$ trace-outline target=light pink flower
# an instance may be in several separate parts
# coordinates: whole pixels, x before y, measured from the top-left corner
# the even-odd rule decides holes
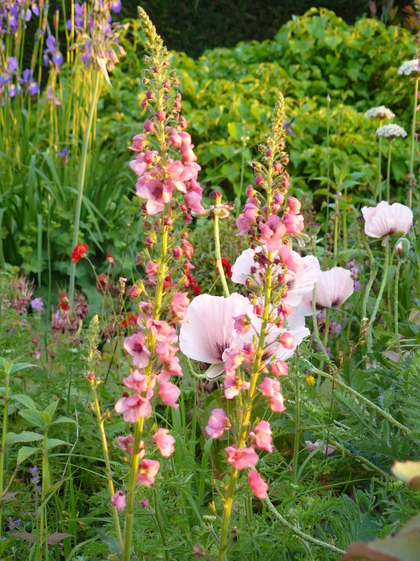
[[[232,399],[238,395],[241,390],[248,390],[250,383],[242,380],[237,376],[235,375],[234,371],[230,371],[226,373],[224,381],[225,397],[228,399]]]
[[[264,481],[259,474],[257,470],[253,469],[248,472],[248,476],[249,484],[254,495],[262,500],[267,498],[268,485]]]
[[[124,493],[120,490],[119,489],[111,498],[111,502],[115,508],[119,511],[123,511],[126,507],[126,497]]]
[[[259,386],[264,396],[268,397],[269,401],[270,409],[275,412],[281,412],[285,411],[284,400],[283,396],[281,393],[281,387],[280,382],[276,379],[266,377],[263,381]]]
[[[141,152],[144,148],[144,143],[146,136],[144,133],[137,135],[133,137],[132,142],[132,146],[129,147],[130,150],[137,152]]]
[[[280,342],[283,347],[290,350],[295,348],[294,339],[294,338],[293,334],[287,331],[286,331],[281,334],[281,335],[279,339]]]
[[[228,429],[231,425],[223,409],[217,408],[212,410],[208,423],[206,427],[206,431],[209,436],[214,439],[221,437],[224,431]]]
[[[173,436],[168,434],[170,430],[162,428],[160,428],[154,433],[153,437],[159,449],[162,456],[165,457],[170,457],[174,453],[175,449],[174,447],[175,439]]]
[[[164,404],[176,408],[180,407],[176,402],[181,392],[179,388],[175,385],[170,382],[160,382],[159,387],[158,393]]]
[[[239,334],[244,334],[248,332],[251,328],[251,325],[249,317],[245,314],[240,314],[240,315],[233,318],[234,320],[234,327],[235,331]]]
[[[187,293],[182,293],[178,292],[173,295],[171,303],[171,307],[174,314],[179,320],[186,321],[187,315],[187,309],[190,303]]]
[[[287,376],[288,374],[288,366],[284,361],[280,360],[276,360],[270,364],[271,369],[272,373],[276,376]]]
[[[124,437],[120,436],[121,437],[117,437],[118,442],[122,450],[128,452],[131,457],[133,453],[134,442],[134,438],[132,434],[130,434]],[[141,439],[139,445],[140,455],[139,453],[140,458],[143,458],[145,453],[144,448],[144,443]]]
[[[330,455],[335,452],[335,448],[333,447],[326,447],[322,441],[318,440],[314,443],[310,441],[305,441],[305,444],[309,452],[311,452],[315,450],[323,447],[323,454],[326,456]]]
[[[277,250],[282,246],[283,242],[283,238],[286,233],[286,228],[277,215],[269,215],[266,221],[259,224],[259,228],[260,230],[268,252],[273,252]]]
[[[272,439],[272,433],[270,424],[266,421],[260,421],[255,428],[255,433],[251,433],[254,439],[254,443],[255,447],[261,450],[265,450],[271,454],[273,450]]]
[[[340,267],[334,267],[327,271],[321,271],[316,284],[316,309],[320,310],[324,308],[329,308],[342,305],[354,292],[354,282],[351,276],[351,271]],[[313,291],[303,295],[301,307],[306,316],[312,314],[312,309]]]
[[[365,222],[365,232],[367,236],[375,238],[382,238],[388,235],[397,234],[401,235],[409,232],[413,222],[413,214],[410,208],[404,205],[397,203],[390,205],[386,201],[382,201],[375,207],[363,207],[362,212]]]
[[[282,220],[284,225],[286,229],[286,232],[292,234],[296,234],[300,232],[304,229],[304,217],[300,214],[284,213]]]
[[[258,461],[258,456],[255,451],[253,447],[237,449],[236,446],[229,446],[225,449],[228,455],[227,462],[234,466],[235,469],[241,470],[247,467],[253,467]]]
[[[130,389],[134,389],[139,392],[146,392],[148,385],[147,380],[147,376],[137,370],[134,370],[131,375],[123,379],[123,384]]]
[[[135,396],[128,397],[124,397],[117,401],[114,408],[117,413],[123,413],[124,417],[124,421],[130,423],[136,423],[140,417],[147,417],[152,413],[152,409],[151,405],[149,401],[138,394],[133,395]]]
[[[180,332],[180,349],[187,356],[192,359],[210,364],[223,363],[223,354],[225,350],[231,347],[233,341],[238,335],[234,328],[234,317],[246,312],[249,306],[249,301],[241,295],[233,294],[227,298],[203,294],[195,298],[188,307],[188,323],[182,324]]]
[[[244,360],[241,351],[234,349],[228,349],[224,351],[222,358],[225,364],[226,373],[234,373],[240,367]]]
[[[139,368],[144,368],[149,364],[149,360],[151,355],[150,351],[145,347],[146,341],[145,336],[141,333],[135,333],[135,334],[125,339],[123,346],[126,351],[133,357],[133,365]]]
[[[149,486],[153,484],[156,476],[159,471],[160,467],[159,461],[144,459],[139,465],[137,477],[137,482],[142,485]]]

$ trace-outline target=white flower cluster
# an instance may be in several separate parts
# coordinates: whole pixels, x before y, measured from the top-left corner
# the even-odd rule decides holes
[[[403,128],[398,125],[394,124],[389,124],[379,127],[376,131],[376,136],[392,139],[399,137],[405,138],[407,136],[407,132]]]
[[[395,117],[395,115],[391,110],[387,108],[383,105],[382,105],[378,107],[374,107],[368,110],[365,114],[366,118],[376,118],[379,120],[387,120],[391,119]]]
[[[404,62],[399,68],[398,70],[398,74],[400,75],[404,75],[408,76],[412,74],[420,74],[419,60],[417,58],[412,60]]]

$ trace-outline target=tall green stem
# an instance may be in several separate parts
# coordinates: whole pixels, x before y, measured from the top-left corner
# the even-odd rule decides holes
[[[77,190],[78,193],[76,206],[73,241],[72,250],[78,243],[78,235],[79,231],[81,210],[82,204],[87,162],[87,158],[94,115],[100,94],[102,80],[102,76],[99,70],[95,70],[93,73],[93,89],[92,96],[84,138],[79,168]],[[70,301],[70,305],[72,308],[74,302],[75,276],[76,266],[72,261],[70,269],[69,297]]]
[[[9,383],[9,376],[7,376],[5,382],[5,394],[4,398],[5,402],[3,415],[2,438],[1,442],[0,459],[0,537],[1,539],[2,525],[2,519],[3,507],[2,500],[4,485],[4,463],[5,459],[6,437],[7,431],[8,409]]]
[[[362,320],[367,318],[367,305],[369,296],[372,286],[377,274],[377,267],[371,250],[367,241],[366,236],[364,231],[362,231],[362,241],[368,255],[370,266],[370,275],[368,283],[364,295],[362,307]]]
[[[416,78],[415,83],[415,90],[413,106],[413,118],[412,122],[411,143],[410,170],[410,177],[413,178],[414,162],[415,143],[416,121],[416,117],[418,101],[419,78]],[[411,209],[412,203],[412,190],[410,186],[409,197],[409,206]]]
[[[379,136],[378,147],[379,145],[378,154],[378,172],[377,189],[375,198],[375,202],[381,201],[382,195],[382,173],[381,169],[382,147],[382,138],[383,137]]]
[[[368,329],[367,338],[367,351],[369,354],[372,350],[372,334],[373,326],[381,301],[383,294],[387,281],[388,272],[389,266],[389,238],[387,237],[385,241],[385,252],[383,274],[382,282],[380,288],[370,320]]]
[[[394,320],[395,336],[396,334],[398,352],[401,358],[402,357],[400,341],[399,334],[399,279],[402,262],[401,260],[398,260],[394,284]]]
[[[325,241],[325,245],[324,249],[326,249],[328,233],[329,229],[329,215],[330,193],[330,103],[331,99],[329,93],[327,96],[327,205],[326,218]]]
[[[220,244],[219,221],[219,217],[215,215],[214,218],[214,229],[215,249],[217,266],[223,289],[224,296],[227,297],[230,295],[225,275],[223,268],[221,254]]]
[[[110,463],[108,445],[104,427],[104,421],[101,412],[96,389],[95,380],[93,380],[92,385],[94,400],[95,413],[98,421],[106,467],[106,472],[110,496],[112,497],[115,493],[111,467]],[[122,535],[118,513],[116,507],[112,505],[115,527],[120,548],[123,552],[123,542]]]
[[[158,499],[158,495],[156,489],[156,487],[153,487],[153,491],[155,507],[155,517],[156,521],[161,537],[162,542],[164,547],[165,547],[164,552],[165,561],[169,561],[169,554],[166,548],[167,544],[166,536],[164,527],[161,518],[159,508]]]
[[[391,164],[392,144],[392,140],[390,140],[389,143],[388,155],[387,172],[387,198],[388,204],[390,201],[390,182]]]
[[[300,435],[300,381],[298,376],[296,376],[295,385],[295,401],[296,405],[295,424],[294,448],[293,457],[293,482],[295,486],[299,482],[297,481],[298,461],[299,457]]]

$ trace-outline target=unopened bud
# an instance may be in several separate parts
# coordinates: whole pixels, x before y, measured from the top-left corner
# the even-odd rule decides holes
[[[403,264],[407,259],[409,254],[410,248],[410,243],[408,239],[406,238],[400,238],[397,243],[395,247],[395,251],[399,259]]]

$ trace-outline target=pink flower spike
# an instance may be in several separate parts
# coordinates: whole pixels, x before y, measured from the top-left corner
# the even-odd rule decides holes
[[[117,401],[114,408],[117,413],[123,413],[124,417],[124,421],[130,423],[136,423],[140,417],[147,417],[152,413],[152,409],[151,405],[149,401],[138,394],[133,395],[135,396],[129,397],[124,397]]]
[[[139,392],[146,392],[147,388],[147,376],[135,369],[132,374],[126,378],[123,379],[123,384],[130,389],[134,389]]]
[[[123,511],[126,507],[126,497],[124,493],[120,490],[119,489],[111,498],[111,502],[115,508],[119,511]]]
[[[141,152],[144,148],[144,142],[146,137],[147,136],[143,133],[133,137],[132,142],[132,146],[129,147],[130,150],[137,152]]]
[[[133,453],[134,439],[134,438],[132,434],[130,434],[124,437],[117,437],[118,442],[122,450],[128,452],[131,457]],[[140,454],[140,458],[143,458],[145,453],[144,450],[144,442],[140,440],[139,446]]]
[[[256,427],[255,426],[255,430],[254,443],[255,447],[261,450],[265,450],[271,454],[273,450],[272,439],[272,433],[270,424],[266,421],[260,421]]]
[[[146,341],[145,336],[141,333],[137,333],[125,339],[123,346],[126,351],[133,357],[133,365],[139,368],[144,368],[149,364],[149,360],[151,355],[150,351],[145,347]]]
[[[180,407],[176,402],[181,393],[180,389],[175,385],[170,382],[160,382],[158,393],[164,404],[176,408]]]
[[[283,238],[286,233],[286,228],[284,224],[280,222],[279,216],[274,215],[269,215],[265,223],[260,222],[259,226],[260,232],[261,230],[262,237],[265,242],[268,252],[273,252],[277,250],[282,246],[283,242]]]
[[[231,426],[229,421],[223,409],[217,408],[212,410],[208,423],[206,427],[206,431],[209,436],[214,439],[220,438],[225,430],[226,430]]]
[[[155,442],[158,447],[160,452],[163,457],[170,457],[174,453],[175,449],[174,447],[175,439],[173,436],[168,434],[170,430],[161,428],[156,431],[156,432],[153,436]]]
[[[230,446],[225,449],[228,455],[227,462],[234,466],[234,469],[241,470],[247,467],[253,467],[257,463],[259,458],[255,451],[253,447],[238,449],[234,446]]]
[[[254,495],[262,500],[267,498],[268,485],[264,481],[260,476],[257,470],[252,470],[248,472],[248,476],[249,484]]]
[[[139,465],[137,477],[137,482],[142,485],[149,486],[153,484],[156,476],[159,471],[160,467],[159,461],[144,459]]]

